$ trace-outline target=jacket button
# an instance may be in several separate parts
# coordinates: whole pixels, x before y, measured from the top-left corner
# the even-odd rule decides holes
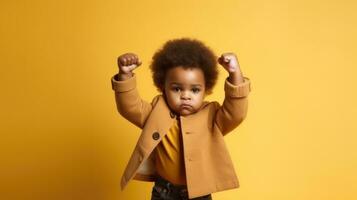
[[[170,112],[170,116],[171,118],[175,118],[175,114],[172,112]]]
[[[158,132],[154,132],[152,135],[152,137],[154,140],[158,140],[160,138],[160,134]]]

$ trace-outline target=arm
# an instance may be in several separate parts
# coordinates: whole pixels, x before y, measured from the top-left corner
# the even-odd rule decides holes
[[[247,97],[250,91],[250,81],[247,77],[243,77],[238,61],[235,55],[231,53],[226,53],[221,56],[217,61],[226,69],[229,74],[229,76],[225,82],[225,98],[223,104],[219,107],[215,117],[215,121],[221,131],[224,136],[229,132],[235,128],[243,121],[247,114],[248,102]]]
[[[112,84],[112,88],[115,92],[115,98],[118,112],[125,118],[137,126],[143,128],[146,120],[152,109],[152,104],[149,103],[141,99],[138,93],[136,86],[136,76],[131,72],[136,68],[141,65],[141,62],[136,55],[131,53],[121,55],[118,59],[119,73],[111,78],[111,82]]]

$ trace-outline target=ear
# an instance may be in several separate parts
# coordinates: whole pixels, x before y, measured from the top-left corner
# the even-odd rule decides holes
[[[165,100],[166,98],[166,94],[164,88],[160,89],[159,90],[162,94]]]
[[[204,96],[205,97],[211,94],[212,94],[212,90],[206,90]]]

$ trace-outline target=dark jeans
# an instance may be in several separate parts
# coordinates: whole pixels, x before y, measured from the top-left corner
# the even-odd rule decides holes
[[[168,181],[158,176],[158,177],[152,190],[152,193],[151,200],[188,200],[188,194],[186,186],[182,186],[174,185]],[[210,194],[192,199],[196,200],[212,200],[211,194]]]

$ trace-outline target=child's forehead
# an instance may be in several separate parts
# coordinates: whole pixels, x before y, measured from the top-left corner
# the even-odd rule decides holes
[[[203,73],[202,69],[199,67],[182,66],[174,66],[176,67],[171,67],[173,68],[168,69],[168,73],[172,72],[173,73],[179,74],[186,73],[194,72],[195,73],[201,73],[199,72]]]
[[[170,83],[185,84],[201,84],[205,82],[204,74],[202,70],[199,68],[188,68],[180,67],[176,67],[171,69],[170,69],[166,75],[166,82]]]
[[[204,75],[203,70],[197,67],[187,67],[177,66],[179,67],[170,68],[166,74],[168,76],[180,76],[184,75],[199,76]]]

